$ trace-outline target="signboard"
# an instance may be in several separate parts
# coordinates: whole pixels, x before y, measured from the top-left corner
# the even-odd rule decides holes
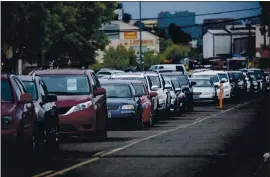
[[[137,32],[124,32],[124,39],[137,39]]]
[[[140,46],[140,40],[121,40],[121,45],[128,47],[131,46]],[[142,46],[155,46],[155,41],[153,40],[142,40]]]

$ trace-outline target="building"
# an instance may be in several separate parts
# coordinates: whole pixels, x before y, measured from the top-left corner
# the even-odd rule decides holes
[[[177,11],[169,12],[171,11],[167,11],[165,12],[160,12],[158,15],[158,19],[157,24],[158,22],[158,28],[164,28],[167,30],[170,24],[174,23],[174,24],[178,26],[183,27],[182,30],[186,33],[191,35],[192,39],[196,39],[200,37],[201,35],[201,31],[202,31],[200,26],[194,26],[195,24],[195,18],[196,14],[194,12],[184,11]],[[187,27],[190,26],[192,27]]]
[[[264,35],[261,34],[261,27],[262,26],[258,25],[256,27],[256,35],[255,33],[256,37],[256,57],[269,58],[269,52],[267,55],[267,51],[263,48],[265,43],[266,46],[268,46],[268,50],[270,48],[269,43],[270,39],[268,31],[268,29],[266,26],[266,34]],[[265,55],[262,53],[265,53],[266,56],[262,56]]]
[[[133,48],[136,52],[137,55],[139,55],[140,47],[140,41],[139,28],[135,26],[125,23],[121,21],[112,21],[112,22],[105,24],[101,27],[101,30],[104,30],[106,35],[108,36],[110,42],[106,47],[107,50],[110,46],[115,48],[120,45],[122,45],[126,47],[127,48]],[[150,51],[154,51],[159,54],[159,37],[156,36],[151,33],[146,31],[142,31],[142,50],[143,52]],[[104,52],[102,51],[96,51],[97,55],[96,60],[99,62],[103,62],[103,56]]]

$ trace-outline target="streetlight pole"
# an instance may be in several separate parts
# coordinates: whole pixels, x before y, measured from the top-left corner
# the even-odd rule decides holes
[[[141,0],[139,3],[139,10],[140,20],[139,18],[140,26],[140,70],[142,73],[143,68],[142,67],[142,27],[141,12]]]

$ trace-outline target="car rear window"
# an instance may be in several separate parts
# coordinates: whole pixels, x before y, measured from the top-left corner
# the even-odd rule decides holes
[[[49,93],[51,93],[59,95],[89,95],[90,93],[90,86],[89,81],[86,75],[41,75],[40,77],[44,82],[47,87]]]
[[[113,73],[109,72],[101,72],[97,73],[97,75],[111,75]]]
[[[150,80],[150,86],[152,87],[154,85],[159,87],[160,89],[161,87],[161,83],[159,77],[160,76],[148,76]]]
[[[136,94],[142,95],[146,95],[144,85],[142,84],[132,84],[135,90]]]
[[[31,81],[23,81],[24,86],[25,85],[27,92],[31,94],[33,99],[36,100],[38,99],[38,96],[36,88],[35,82]]]
[[[172,78],[176,78],[179,79],[181,85],[187,85],[187,81],[188,82],[185,76],[181,75],[163,75],[164,78],[168,79]]]
[[[10,84],[10,83],[6,78],[5,80],[1,80],[1,102],[13,102],[13,98],[11,89]]]
[[[210,75],[201,75],[197,74],[199,75],[195,74],[197,75],[192,75],[192,78],[210,78],[211,79],[213,83],[219,82],[218,76],[216,74]]]
[[[106,92],[106,97],[109,98],[132,98],[132,94],[130,88],[128,84],[102,84],[102,87],[105,88]]]

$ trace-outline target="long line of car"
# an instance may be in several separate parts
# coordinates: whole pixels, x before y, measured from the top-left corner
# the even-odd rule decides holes
[[[220,83],[223,83],[222,91],[223,95],[222,99],[240,99],[248,95],[252,96],[263,92],[270,89],[269,73],[256,68],[244,69],[237,71],[223,71],[203,70],[197,71],[188,77],[186,70],[180,65],[167,67],[157,66],[150,67],[151,71],[127,73],[118,70],[106,69],[97,73],[88,69],[55,69],[39,70],[31,72],[28,76],[18,76],[11,74],[2,74],[1,77],[1,125],[2,148],[8,145],[16,148],[19,154],[35,154],[38,152],[45,152],[49,150],[58,151],[60,138],[75,136],[83,139],[90,140],[94,139],[103,140],[107,139],[107,133],[108,127],[115,124],[122,125],[126,123],[138,129],[142,129],[151,127],[162,118],[167,118],[171,116],[178,116],[187,111],[192,112],[196,102],[210,102],[214,103],[218,101],[221,90]]]

